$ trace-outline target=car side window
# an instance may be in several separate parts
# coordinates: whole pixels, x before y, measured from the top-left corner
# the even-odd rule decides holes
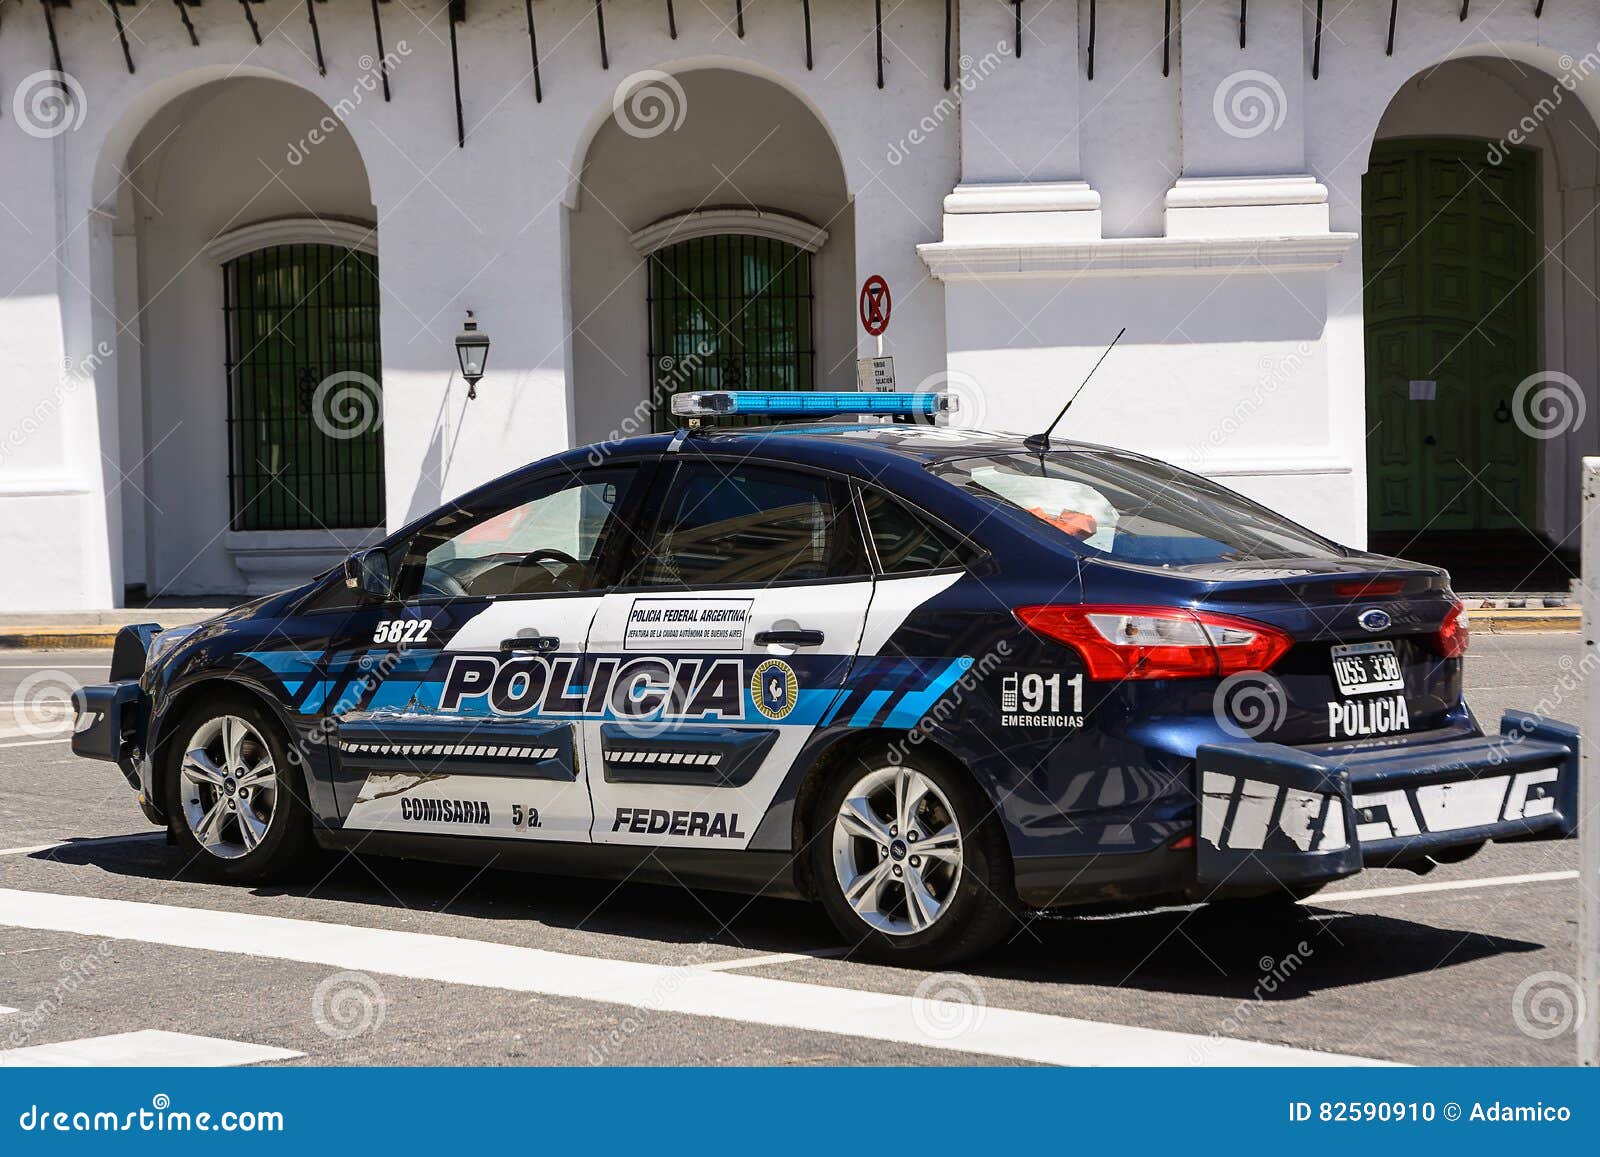
[[[632,583],[638,586],[699,587],[749,583],[767,584],[865,576],[870,572],[844,484],[816,474],[730,462],[690,461],[680,463]]]
[[[869,488],[862,491],[866,520],[882,574],[907,574],[967,565],[978,552],[971,544],[938,527],[883,491]]]
[[[545,478],[479,507],[449,509],[408,541],[398,571],[396,590],[401,599],[541,595],[597,589],[601,582],[601,553],[613,515],[638,468],[631,466],[615,466]]]

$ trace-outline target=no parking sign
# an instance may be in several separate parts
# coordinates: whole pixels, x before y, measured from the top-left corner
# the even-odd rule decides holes
[[[868,334],[875,337],[881,337],[888,327],[892,308],[892,300],[888,284],[881,275],[874,274],[868,277],[862,287],[859,300],[859,314],[862,325]]]

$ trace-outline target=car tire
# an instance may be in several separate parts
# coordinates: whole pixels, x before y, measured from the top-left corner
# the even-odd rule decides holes
[[[230,882],[255,883],[290,877],[307,868],[315,859],[316,849],[304,778],[290,752],[283,726],[261,702],[248,694],[230,692],[206,697],[180,718],[163,750],[162,780],[167,818],[176,843],[188,854],[188,864],[210,878]]]
[[[810,875],[818,898],[854,954],[915,967],[940,967],[975,957],[995,946],[1017,921],[1010,853],[994,808],[965,771],[917,752],[896,758],[884,749],[852,759],[832,777],[817,796],[808,851]],[[910,823],[901,820],[909,803]]]

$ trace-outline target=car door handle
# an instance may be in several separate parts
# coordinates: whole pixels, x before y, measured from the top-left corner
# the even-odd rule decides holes
[[[530,651],[543,654],[551,653],[557,650],[560,644],[560,637],[544,635],[529,635],[503,639],[499,648],[503,652]]]
[[[792,630],[767,630],[757,632],[754,637],[754,645],[761,646],[777,644],[799,646],[819,646],[826,640],[823,631],[811,629],[794,629]]]

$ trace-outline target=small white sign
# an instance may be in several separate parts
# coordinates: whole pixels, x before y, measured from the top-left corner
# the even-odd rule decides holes
[[[737,651],[745,649],[745,634],[753,599],[636,598],[630,610],[624,638],[624,650],[667,651]]]
[[[858,359],[858,390],[865,392],[893,392],[895,388],[895,376],[892,356]]]
[[[1436,401],[1437,385],[1436,380],[1410,380],[1409,385],[1409,398],[1413,401]]]

